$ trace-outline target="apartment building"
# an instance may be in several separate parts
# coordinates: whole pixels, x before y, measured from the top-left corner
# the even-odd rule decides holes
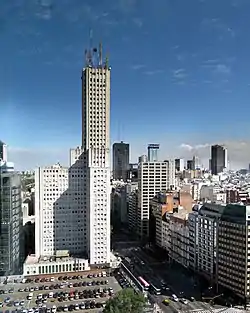
[[[197,271],[208,280],[212,283],[216,282],[217,277],[216,268],[216,259],[218,254],[217,249],[217,241],[218,237],[217,234],[217,230],[218,222],[223,211],[225,206],[223,205],[211,203],[205,203],[200,209],[198,213],[197,232],[198,237],[197,252]]]
[[[138,234],[141,238],[148,237],[149,233],[149,205],[150,201],[158,192],[167,190],[174,186],[175,182],[175,165],[174,161],[170,160],[171,161],[157,162],[143,162],[139,163],[138,174],[138,215],[137,219],[138,223]]]
[[[170,239],[170,244],[169,255],[170,259],[171,259],[185,267],[189,267],[189,240],[188,217],[188,212],[184,209],[179,209],[178,212],[177,212],[170,214],[170,223],[169,227]]]
[[[198,241],[199,243],[198,236],[198,212],[190,212],[188,216],[188,225],[189,235],[188,233],[189,241],[189,268],[194,271],[196,271],[197,270],[198,254],[197,255],[198,249]]]
[[[232,291],[248,303],[250,302],[250,206],[232,204],[228,204],[224,209],[218,224],[218,237],[217,260],[217,281],[219,288],[224,287]]]
[[[137,221],[138,215],[138,183],[136,183],[135,186],[135,188],[130,190],[128,193],[127,197],[128,201],[128,224],[129,230],[133,233],[137,233],[138,219]]]

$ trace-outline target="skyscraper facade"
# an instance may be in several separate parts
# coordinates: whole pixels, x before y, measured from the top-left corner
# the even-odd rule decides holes
[[[90,264],[101,264],[110,263],[110,194],[111,190],[110,183],[110,80],[111,68],[108,64],[108,60],[102,63],[102,48],[100,43],[98,52],[96,48],[86,51],[86,65],[82,72],[82,135],[83,165],[86,178],[84,187],[86,191],[84,201],[85,205],[87,234],[87,252]]]
[[[122,142],[113,144],[113,179],[127,181],[128,177],[129,167],[129,144],[127,144],[122,141]]]
[[[8,166],[8,162],[0,162],[0,276],[5,276],[17,274],[22,274],[23,248],[23,241],[22,226],[23,222],[21,200],[21,182],[20,177],[17,173],[13,171],[13,163]]]
[[[160,146],[159,144],[149,144],[148,147],[148,162],[153,162],[158,161],[158,153]]]
[[[211,146],[211,173],[214,175],[218,175],[218,174],[223,172],[223,171],[227,166],[227,150],[224,146],[218,145],[215,145]]]
[[[7,160],[7,145],[0,140],[0,161],[2,161],[6,162]]]

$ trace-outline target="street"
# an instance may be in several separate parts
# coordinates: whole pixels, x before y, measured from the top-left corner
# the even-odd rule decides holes
[[[188,275],[180,266],[165,262],[160,262],[152,257],[146,250],[139,248],[133,249],[121,249],[120,253],[124,258],[123,262],[125,265],[133,274],[137,278],[141,276],[150,284],[162,289],[161,295],[157,295],[150,293],[149,298],[159,305],[160,308],[165,312],[171,313],[170,312],[206,310],[211,310],[212,306],[207,303],[200,301],[200,289],[192,275]],[[187,304],[185,304],[180,301],[173,301],[172,294],[175,294],[179,299],[183,298],[187,299]],[[169,299],[169,305],[162,304],[165,299]],[[167,290],[163,290],[162,285],[164,282]]]

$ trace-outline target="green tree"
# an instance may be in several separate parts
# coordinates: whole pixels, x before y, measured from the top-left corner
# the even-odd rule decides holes
[[[142,293],[138,294],[133,289],[129,288],[128,289],[124,289],[120,291],[112,298],[107,301],[105,308],[103,312],[104,313],[142,313],[146,303],[145,299]]]

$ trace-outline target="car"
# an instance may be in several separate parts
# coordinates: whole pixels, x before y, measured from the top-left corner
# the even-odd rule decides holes
[[[185,298],[181,298],[180,301],[182,303],[186,305],[188,304],[188,302]]]
[[[168,306],[170,302],[170,300],[168,299],[164,299],[163,302],[164,305]]]
[[[19,288],[18,291],[20,292],[24,292],[24,289],[23,288]]]
[[[85,309],[85,303],[83,302],[81,304],[80,302],[79,308],[82,309],[80,310]]]
[[[25,301],[23,300],[20,301],[20,306],[24,306]]]
[[[196,301],[195,300],[195,299],[192,295],[190,298],[191,303],[192,302]]]
[[[179,301],[178,297],[174,294],[172,294],[172,297],[173,301],[178,302]]]
[[[5,298],[4,302],[6,303],[10,303],[10,297],[6,297],[8,298]]]
[[[0,307],[3,307],[3,302],[0,302]]]

